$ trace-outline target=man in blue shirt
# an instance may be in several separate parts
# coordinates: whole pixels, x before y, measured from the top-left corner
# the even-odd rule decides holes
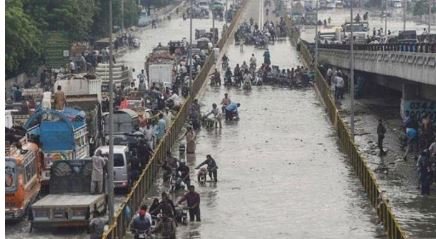
[[[166,128],[166,122],[164,118],[163,120],[163,115],[161,112],[159,115],[159,120],[156,126],[156,133],[157,143],[162,139],[165,134]]]
[[[232,120],[234,114],[238,119],[238,107],[240,107],[240,104],[238,103],[231,102],[230,104],[226,106],[225,110],[226,120]]]

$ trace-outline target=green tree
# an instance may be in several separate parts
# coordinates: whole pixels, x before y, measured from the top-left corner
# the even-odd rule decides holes
[[[413,8],[413,15],[415,16],[428,15],[429,9],[429,0],[420,0],[416,2]],[[432,13],[436,12],[436,7],[432,6],[432,10],[431,8]]]
[[[23,3],[19,0],[12,0],[7,2],[5,14],[6,38],[5,44],[6,52],[6,58],[5,56],[6,64],[6,75],[9,77],[21,71],[29,71],[40,58],[41,50],[41,44],[40,40],[41,34],[35,23],[31,17],[23,11]]]

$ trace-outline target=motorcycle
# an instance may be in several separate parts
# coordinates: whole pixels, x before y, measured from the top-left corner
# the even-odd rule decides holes
[[[251,82],[247,80],[248,81],[244,81],[243,88],[245,90],[251,90]]]
[[[221,81],[220,77],[217,77],[213,75],[212,76],[210,79],[210,85],[213,86],[221,86]]]
[[[205,184],[206,182],[207,174],[208,172],[206,168],[200,168],[198,173],[197,176],[197,177],[199,184]]]
[[[175,210],[175,220],[179,223],[183,225],[187,225],[188,223],[188,212],[187,208],[183,207],[176,207]]]
[[[170,192],[174,192],[185,189],[183,181],[178,173],[174,171],[171,176],[170,181]]]
[[[147,239],[151,238],[151,235],[150,230],[145,230],[133,229],[134,238],[137,239]]]
[[[227,61],[223,61],[222,64],[222,68],[223,72],[225,72],[229,66],[229,64],[228,59]]]
[[[214,128],[215,122],[215,120],[205,116],[203,116],[202,119],[203,127],[207,128],[205,129],[210,129]]]

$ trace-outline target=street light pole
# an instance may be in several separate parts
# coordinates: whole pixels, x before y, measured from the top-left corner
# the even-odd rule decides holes
[[[351,24],[350,45],[350,59],[351,57],[350,66],[350,113],[351,113],[350,117],[350,121],[351,137],[354,142],[354,89],[354,46],[353,25],[353,0],[351,0],[351,7],[350,11],[351,19]]]
[[[409,0],[404,0],[403,13],[403,31],[407,30],[406,29],[406,19],[407,5],[407,1]]]
[[[193,20],[193,0],[190,0],[190,37],[189,54],[189,89],[191,93],[192,83],[192,40]]]
[[[124,31],[124,0],[121,0],[121,33],[125,32]]]
[[[429,4],[429,10],[428,8],[429,13],[428,20],[428,33],[430,33],[431,29],[431,21],[432,11],[431,13],[432,5],[433,1],[432,0],[428,0]]]
[[[319,0],[316,0],[316,17],[315,32],[316,36],[315,34],[315,69],[318,65],[318,44],[319,40],[318,27],[318,4]]]
[[[107,167],[108,179],[108,199],[109,221],[111,225],[113,223],[114,207],[113,181],[114,174],[113,173],[113,95],[114,91],[113,86],[113,74],[112,70],[113,66],[112,51],[113,51],[112,40],[112,0],[109,0],[109,121],[109,125],[108,129],[109,133],[109,151]]]
[[[385,31],[384,35],[387,36],[387,16],[388,18],[387,9],[388,7],[387,0],[385,0],[385,28],[384,33]]]

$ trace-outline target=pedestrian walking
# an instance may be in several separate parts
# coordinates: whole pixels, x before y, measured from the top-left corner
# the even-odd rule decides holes
[[[421,183],[421,194],[424,195],[430,195],[430,187],[433,181],[433,172],[430,165],[428,165],[421,173],[420,179]]]
[[[196,141],[195,143],[196,138],[196,134],[192,127],[187,127],[187,131],[185,135],[186,139],[187,149],[187,153],[190,154],[194,154],[196,149]]]
[[[99,239],[102,237],[104,230],[104,228],[108,220],[102,217],[98,211],[94,210],[93,213],[93,217],[90,222],[89,226],[90,232],[90,239]]]
[[[100,150],[98,150],[92,158],[92,163],[93,169],[92,167],[91,182],[91,194],[101,194],[103,191],[104,173],[104,169],[107,160],[103,157],[102,158],[102,154]]]
[[[187,205],[189,209],[189,217],[191,222],[195,221],[194,220],[194,219],[198,222],[202,221],[201,220],[200,215],[200,195],[196,192],[195,191],[195,186],[191,185],[189,187],[189,192],[184,195],[178,202],[178,204],[180,204],[185,201],[187,201]]]
[[[412,151],[417,151],[417,135],[418,133],[416,129],[414,128],[406,128],[407,146],[406,151],[403,157],[403,158],[406,162],[408,154]]]
[[[386,130],[385,125],[384,127],[382,119],[379,119],[378,128],[377,126],[378,143],[378,147],[380,151],[379,154],[381,156],[385,155],[386,153],[383,149],[383,141],[385,136]]]
[[[157,143],[159,143],[165,134],[166,130],[166,122],[162,113],[159,114],[159,119],[157,124],[155,128],[155,132]]]

